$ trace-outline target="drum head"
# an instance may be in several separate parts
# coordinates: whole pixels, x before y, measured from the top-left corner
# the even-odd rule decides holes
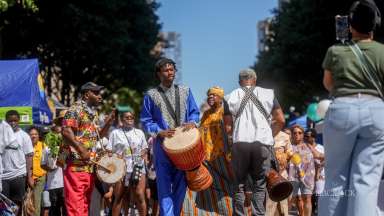
[[[200,136],[198,129],[196,128],[191,129],[187,131],[183,131],[183,127],[177,127],[174,136],[170,138],[165,138],[163,144],[166,149],[172,152],[176,152],[181,150],[188,149],[192,146],[199,142]]]
[[[111,157],[107,155],[100,157],[102,158],[97,162],[111,170],[112,172],[107,171],[101,167],[97,166],[97,170],[96,172],[99,179],[104,182],[110,184],[112,184],[117,182],[123,178],[126,172],[126,167],[125,160],[121,158],[117,157],[114,153]]]

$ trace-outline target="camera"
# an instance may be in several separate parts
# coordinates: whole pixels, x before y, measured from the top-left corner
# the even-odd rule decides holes
[[[144,166],[143,165],[142,163],[137,163],[135,164],[134,165],[131,180],[133,185],[137,185],[140,179],[142,174],[142,170]]]

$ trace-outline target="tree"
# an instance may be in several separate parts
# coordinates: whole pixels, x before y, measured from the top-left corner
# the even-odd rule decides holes
[[[274,10],[275,17],[271,27],[274,33],[267,43],[270,50],[259,53],[258,60],[255,65],[255,69],[259,74],[259,82],[263,85],[269,86],[276,89],[280,101],[285,108],[294,105],[300,109],[307,101],[315,95],[320,96],[328,95],[322,85],[322,79],[323,71],[321,67],[322,62],[328,47],[335,43],[335,15],[339,14],[344,15],[348,14],[349,8],[354,0],[341,1],[321,0],[292,0],[288,3],[284,3],[280,11]],[[384,41],[383,27],[377,30],[376,39]],[[383,1],[377,0],[376,2],[379,8],[383,9],[384,5]]]
[[[71,89],[71,85],[77,87],[88,81],[94,81],[107,87],[111,92],[123,86],[138,90],[140,93],[154,83],[153,68],[155,57],[149,53],[157,42],[160,27],[155,11],[158,6],[156,2],[149,2],[141,0],[131,0],[127,1],[115,0],[89,0],[79,1],[71,0],[67,1],[61,0],[54,1],[48,0],[40,0],[37,5],[39,9],[38,13],[32,14],[19,7],[14,7],[0,15],[0,19],[9,23],[2,29],[3,41],[2,58],[22,58],[37,57],[41,64],[41,68],[44,72],[46,83],[51,84],[53,75],[61,81],[58,85],[62,85],[61,102],[68,105],[71,99],[71,90],[75,96],[78,91]],[[52,89],[48,89],[48,95],[52,94]]]
[[[39,9],[38,8],[35,3],[35,0],[25,0],[21,1],[9,0],[0,0],[0,12],[4,12],[4,11],[8,10],[8,8],[12,7],[18,4],[22,6],[24,8],[28,10],[33,10],[31,11],[35,12]]]

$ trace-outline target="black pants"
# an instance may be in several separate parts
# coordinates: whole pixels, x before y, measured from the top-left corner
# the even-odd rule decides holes
[[[265,179],[266,172],[271,168],[271,154],[270,147],[257,142],[248,143],[244,142],[233,143],[232,150],[232,166],[235,174],[236,184],[235,195],[233,201],[234,215],[246,215],[246,211],[244,207],[244,191],[253,191],[252,200],[252,215],[265,215],[265,209],[264,205],[266,193],[266,177]],[[246,179],[250,177],[251,181]]]
[[[49,196],[51,204],[50,210],[49,211],[49,215],[52,216],[60,216],[60,215],[64,216],[66,215],[66,211],[64,201],[64,192],[63,188],[59,188],[55,189],[49,190]]]
[[[19,204],[22,203],[24,195],[25,195],[26,191],[26,176],[20,176],[12,179],[6,180],[3,179],[2,182],[3,192],[2,190],[3,195],[4,195],[13,201]]]

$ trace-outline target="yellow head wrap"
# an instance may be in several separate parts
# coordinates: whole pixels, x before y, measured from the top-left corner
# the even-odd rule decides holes
[[[221,88],[217,86],[213,87],[212,87],[208,90],[207,95],[212,94],[214,94],[222,98],[224,97],[224,90]]]

